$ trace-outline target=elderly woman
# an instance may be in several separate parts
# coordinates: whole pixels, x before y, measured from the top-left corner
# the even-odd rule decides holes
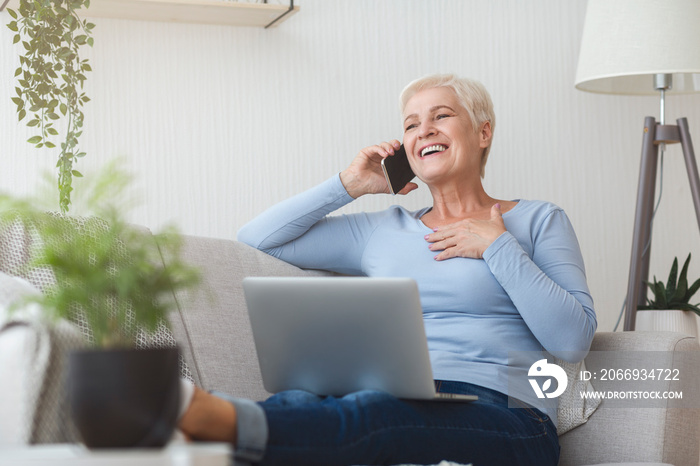
[[[239,240],[297,266],[370,276],[407,276],[415,279],[419,287],[432,366],[438,392],[477,394],[480,400],[470,403],[446,403],[400,400],[381,392],[365,391],[338,398],[324,398],[298,391],[280,393],[261,403],[208,394],[198,389],[179,427],[193,438],[231,441],[236,447],[236,459],[265,464],[358,464],[435,463],[446,460],[483,465],[557,465],[559,453],[556,425],[556,398],[525,400],[508,385],[513,371],[527,385],[528,370],[535,361],[551,355],[574,362],[582,359],[588,350],[597,325],[577,240],[566,214],[554,204],[539,201],[495,199],[486,193],[481,182],[496,122],[490,97],[481,83],[448,75],[422,78],[406,86],[401,96],[404,131],[403,141],[412,170],[430,189],[433,205],[414,212],[395,206],[384,211],[340,216],[328,215],[363,195],[389,192],[380,164],[383,158],[392,157],[401,144],[396,140],[363,148],[346,170],[319,185],[271,208],[239,230]],[[411,182],[399,192],[406,195],[418,186]],[[509,360],[514,351],[521,356]]]

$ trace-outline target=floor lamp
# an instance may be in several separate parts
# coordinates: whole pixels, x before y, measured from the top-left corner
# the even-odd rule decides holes
[[[699,228],[700,224],[700,183],[696,161],[686,118],[679,118],[676,125],[667,125],[665,121],[665,97],[669,94],[700,92],[700,0],[588,0],[575,84],[578,90],[599,93],[637,95],[660,94],[660,121],[648,116],[644,121],[643,141],[624,324],[624,330],[635,330],[637,305],[646,302],[653,210],[658,154],[665,149],[666,144],[680,143],[683,151]]]

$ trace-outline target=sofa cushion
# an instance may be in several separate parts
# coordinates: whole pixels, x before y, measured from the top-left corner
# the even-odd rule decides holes
[[[242,243],[230,240],[198,237],[185,237],[182,253],[189,264],[199,267],[203,275],[203,289],[198,293],[178,293],[176,297],[180,308],[169,317],[176,340],[187,343],[180,345],[184,356],[192,371],[196,384],[208,390],[216,390],[233,396],[261,400],[271,396],[263,387],[241,282],[247,276],[291,276],[324,275],[329,273],[314,271],[306,271],[279,260]]]
[[[55,283],[55,278],[53,273],[50,269],[42,268],[35,268],[29,269],[27,266],[30,260],[37,239],[36,235],[26,229],[20,221],[0,225],[0,271],[12,276],[16,276],[24,278],[35,287],[42,291],[49,286]]]
[[[0,225],[0,271],[12,276],[22,277],[43,292],[55,284],[55,277],[50,268],[27,267],[41,239],[36,232],[26,228],[21,222],[16,221],[11,223]],[[136,336],[136,348],[159,348],[176,346],[177,342],[169,328],[163,322],[152,335],[141,332]],[[63,217],[59,214],[50,214],[64,219],[72,224],[76,230],[86,235],[92,234],[92,232],[107,228],[105,221],[95,217]],[[181,376],[193,382],[193,376],[184,358],[180,356],[180,370]],[[92,336],[90,330],[82,320],[78,319],[75,323],[87,341],[91,340]],[[142,226],[130,225],[134,230],[143,235],[151,236],[150,230]],[[154,240],[153,247],[158,248]],[[123,254],[122,250],[115,254]]]

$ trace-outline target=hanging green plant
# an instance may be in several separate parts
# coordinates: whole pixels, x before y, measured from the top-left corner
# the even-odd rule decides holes
[[[86,154],[79,149],[78,140],[82,133],[84,116],[82,110],[83,105],[90,100],[83,91],[86,75],[91,69],[87,59],[81,60],[79,54],[80,47],[93,44],[91,32],[95,25],[77,17],[76,11],[89,7],[90,0],[21,0],[17,11],[7,9],[13,20],[6,26],[14,32],[13,44],[22,43],[24,54],[20,56],[20,65],[14,73],[19,85],[15,88],[16,94],[11,100],[16,104],[19,121],[29,116],[28,126],[39,132],[27,140],[38,148],[56,148],[53,137],[60,137],[59,130],[56,125],[62,118],[64,131],[57,164],[58,172],[59,204],[62,212],[67,212],[71,203],[72,177],[83,176],[73,167],[77,160]]]

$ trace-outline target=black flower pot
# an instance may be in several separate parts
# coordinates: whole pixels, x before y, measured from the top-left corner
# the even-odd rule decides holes
[[[170,439],[176,424],[179,406],[180,387],[179,380],[178,349],[174,348],[164,349],[86,350],[74,351],[69,355],[68,388],[73,420],[84,443],[89,448],[121,448],[128,447],[155,448],[164,446]]]

